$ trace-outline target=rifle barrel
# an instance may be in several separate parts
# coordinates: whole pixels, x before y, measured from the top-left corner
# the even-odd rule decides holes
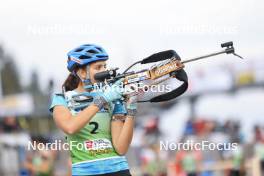
[[[198,60],[210,57],[218,55],[225,53],[226,53],[226,50],[222,50],[224,51],[221,51],[209,54],[197,57],[180,62],[184,64],[187,63],[192,62]]]

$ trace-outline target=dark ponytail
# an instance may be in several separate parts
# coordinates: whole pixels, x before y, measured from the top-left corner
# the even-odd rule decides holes
[[[69,91],[73,90],[77,88],[80,81],[80,78],[72,73],[71,72],[65,81],[62,86],[62,90],[63,92],[65,91]]]

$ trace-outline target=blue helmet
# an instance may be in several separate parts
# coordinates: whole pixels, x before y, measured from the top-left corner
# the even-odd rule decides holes
[[[68,59],[67,64],[67,68],[71,73],[76,67],[80,66],[84,66],[96,61],[105,60],[109,59],[108,58],[108,55],[105,50],[101,47],[97,45],[91,44],[84,44],[72,50],[67,53]]]

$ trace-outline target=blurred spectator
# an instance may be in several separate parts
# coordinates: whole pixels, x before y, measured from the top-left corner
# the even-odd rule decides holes
[[[263,132],[261,128],[259,127],[261,126],[256,125],[254,128],[255,142],[255,147],[254,149],[255,155],[256,158],[257,156],[260,161],[260,163],[261,171],[262,175],[264,175],[264,143]]]
[[[236,143],[240,141],[241,140],[242,140],[240,132],[240,126],[239,122],[229,120],[225,123],[224,128],[225,132],[230,136],[230,142],[232,143]]]
[[[143,149],[141,154],[141,158],[142,162],[141,168],[144,176],[166,176],[167,168],[166,153],[165,153],[162,151],[160,151],[159,146],[154,146],[156,147],[151,147]]]
[[[143,143],[144,148],[141,152],[141,158],[140,156],[141,162],[141,167],[144,176],[163,176],[167,175],[166,173],[167,168],[166,163],[167,163],[166,158],[166,152],[162,151],[160,151],[159,144],[161,138],[161,134],[162,134],[159,127],[159,117],[149,118],[148,120],[144,126],[144,130],[143,137],[144,145]]]
[[[232,151],[232,160],[233,166],[230,172],[230,176],[240,176],[244,175],[244,166],[245,162],[244,161],[244,157],[242,145],[238,144],[237,149]]]
[[[263,141],[264,141],[264,137],[263,132],[260,127],[261,126],[257,125],[254,127],[254,132],[255,140],[256,142]]]
[[[148,146],[159,145],[159,142],[161,138],[161,134],[162,136],[159,126],[159,117],[156,117],[148,119],[144,127],[145,133],[143,137],[143,141],[145,141],[145,144]]]
[[[194,134],[195,130],[194,132],[193,119],[189,119],[186,123],[186,124],[184,132],[184,137],[186,135],[190,135]]]
[[[179,168],[178,173],[179,175],[182,171],[188,176],[197,176],[198,174],[198,172],[197,171],[202,159],[202,156],[200,151],[190,150],[181,150],[177,152],[176,157],[176,165],[180,166],[180,170]]]
[[[6,176],[13,175],[19,175],[21,172],[21,164],[23,160],[24,162],[25,156],[25,152],[29,139],[30,139],[29,134],[21,129],[18,122],[17,121],[16,117],[11,116],[3,119],[1,126],[0,141],[0,175]]]
[[[32,151],[28,153],[26,161],[24,163],[24,167],[29,171],[30,175],[35,176],[49,176],[53,175],[53,169],[54,171],[53,165],[54,167],[54,161],[55,157],[53,152],[50,150],[39,150],[37,147],[37,150]],[[46,138],[38,137],[36,138],[32,138],[32,142],[36,141],[36,145],[40,144],[41,143],[45,145],[47,142]]]
[[[0,132],[1,131],[4,133],[17,132],[21,129],[18,123],[17,118],[13,116],[8,116],[10,117],[5,117],[3,120],[3,122],[0,128],[1,128]]]

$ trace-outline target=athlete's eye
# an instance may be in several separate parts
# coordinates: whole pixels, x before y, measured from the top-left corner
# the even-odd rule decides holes
[[[99,65],[98,64],[95,68],[96,70],[100,70],[101,66]]]
[[[99,65],[97,69],[99,70],[104,69],[106,69],[106,65]]]

